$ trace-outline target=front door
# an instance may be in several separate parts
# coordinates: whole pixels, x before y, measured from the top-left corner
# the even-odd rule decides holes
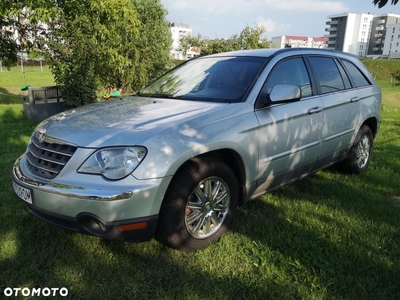
[[[260,109],[255,112],[259,122],[259,153],[258,176],[258,188],[256,194],[276,187],[307,174],[313,170],[320,154],[320,135],[322,116],[322,102],[318,96],[314,95],[309,75],[303,60],[301,56],[283,60],[277,63],[271,71],[263,88],[263,93],[268,94],[276,84],[296,84],[302,89],[302,97],[300,101],[289,103],[272,105],[268,107]]]

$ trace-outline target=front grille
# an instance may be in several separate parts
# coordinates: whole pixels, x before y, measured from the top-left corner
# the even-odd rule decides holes
[[[27,158],[28,162],[28,166],[31,172],[36,175],[48,179],[52,179],[56,177],[66,164],[75,152],[77,148],[73,146],[62,144],[44,142],[40,142],[35,135],[32,135],[30,144],[28,146]]]

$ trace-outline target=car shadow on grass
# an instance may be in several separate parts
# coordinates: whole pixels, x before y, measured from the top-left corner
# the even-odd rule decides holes
[[[285,273],[292,282],[322,291],[325,298],[368,299],[400,299],[400,287],[397,282],[400,277],[400,231],[400,208],[393,205],[389,195],[381,194],[385,187],[385,179],[372,170],[360,176],[346,176],[338,174],[334,169],[328,169],[285,187],[248,204],[241,208],[232,230],[251,239],[259,253],[269,253],[270,262],[278,261],[282,268],[286,269]],[[245,220],[251,220],[256,225],[250,229],[241,225],[249,222]]]
[[[68,288],[70,299],[173,299],[299,299],[311,297],[323,299],[399,299],[400,257],[399,230],[400,226],[399,209],[388,200],[395,191],[391,188],[399,177],[399,165],[393,158],[393,153],[400,153],[400,149],[394,144],[378,147],[379,159],[373,161],[368,172],[360,176],[343,176],[330,169],[311,176],[247,204],[240,208],[231,231],[221,241],[195,253],[181,253],[162,246],[153,240],[142,244],[134,244],[111,241],[74,233],[55,227],[32,216],[13,193],[9,175],[14,160],[3,157],[18,157],[26,147],[26,136],[30,135],[35,123],[23,119],[17,110],[8,107],[1,112],[0,120],[3,130],[2,141],[14,140],[14,144],[1,148],[1,167],[7,175],[1,176],[0,248],[0,296],[7,287],[16,288]]]

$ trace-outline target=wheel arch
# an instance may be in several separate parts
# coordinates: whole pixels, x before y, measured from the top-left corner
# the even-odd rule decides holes
[[[371,130],[374,138],[375,138],[378,132],[378,121],[375,117],[371,117],[367,119],[361,124],[360,128],[364,125],[368,126]]]
[[[241,205],[245,203],[246,195],[246,171],[245,166],[243,160],[239,154],[235,151],[231,149],[220,149],[200,154],[191,158],[186,161],[177,169],[176,174],[185,166],[185,164],[194,159],[198,158],[202,158],[209,157],[221,160],[229,166],[232,170],[237,180],[239,189],[239,195],[238,204]]]

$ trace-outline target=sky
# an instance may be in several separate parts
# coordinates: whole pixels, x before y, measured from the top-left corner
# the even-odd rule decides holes
[[[268,39],[276,36],[287,35],[292,35],[314,37],[322,37],[326,34],[325,30],[329,15],[345,13],[363,13],[380,14],[391,13],[400,15],[400,3],[394,6],[389,3],[381,9],[372,4],[372,0],[325,1],[321,0],[160,0],[168,12],[167,18],[168,22],[184,23],[189,25],[192,29],[193,35],[200,35],[209,39],[230,37],[231,35],[240,33],[247,25],[252,27],[256,25],[263,25],[267,31],[266,35]]]

